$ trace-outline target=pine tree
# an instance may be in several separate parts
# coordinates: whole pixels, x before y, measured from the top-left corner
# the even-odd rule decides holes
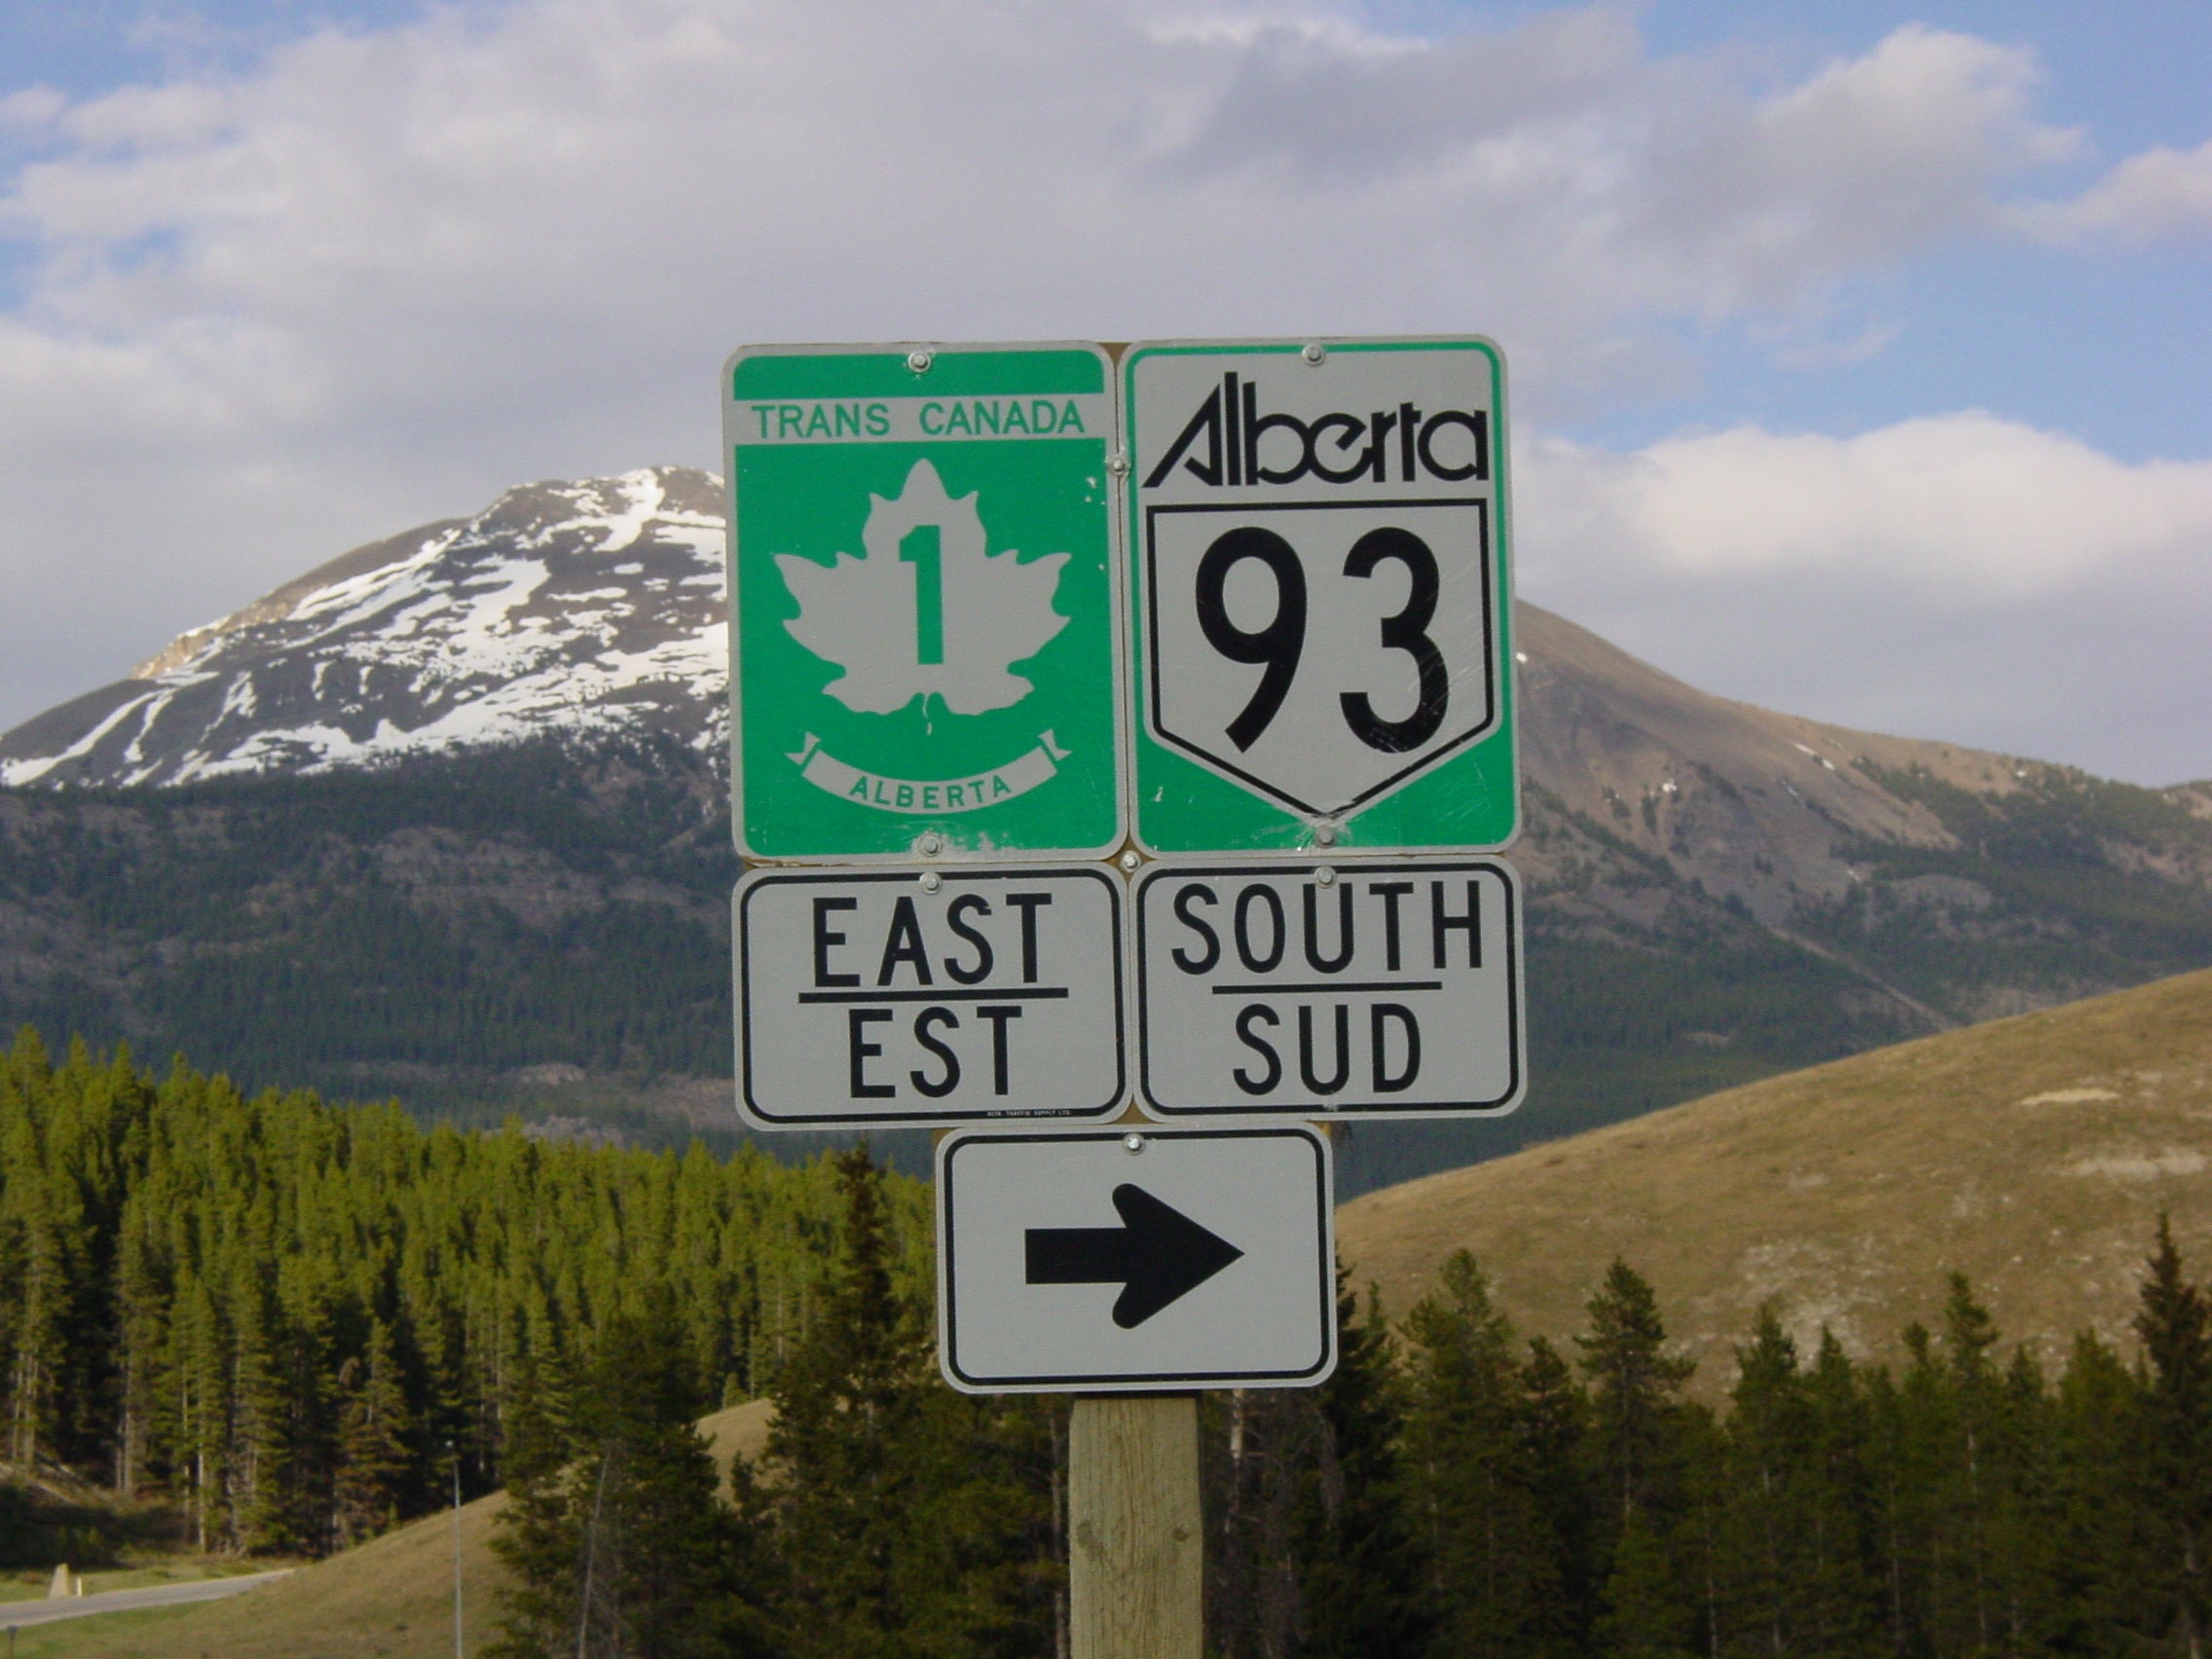
[[[1697,1624],[1696,1582],[1684,1569],[1687,1552],[1672,1528],[1663,1530],[1657,1513],[1646,1505],[1628,1511],[1615,1538],[1597,1627],[1604,1652],[1626,1659],[1682,1659],[1693,1652]]]
[[[1049,1633],[1054,1566],[1038,1559],[1050,1535],[1050,1462],[1021,1450],[1019,1409],[955,1394],[935,1375],[918,1283],[900,1284],[883,1177],[864,1144],[834,1161],[845,1207],[840,1264],[818,1316],[771,1390],[777,1413],[766,1453],[775,1531],[784,1566],[783,1626],[798,1659],[992,1655],[1035,1650]]]
[[[1823,1326],[1819,1350],[1803,1386],[1809,1443],[1806,1477],[1811,1533],[1802,1604],[1806,1649],[1822,1655],[1871,1652],[1878,1643],[1881,1598],[1874,1534],[1875,1506],[1868,1457],[1872,1417],[1862,1380],[1833,1332]]]
[[[2115,1650],[2144,1623],[2142,1587],[2153,1577],[2153,1543],[2142,1417],[2141,1384],[2116,1352],[2091,1332],[2078,1335],[2053,1403],[2056,1517],[2057,1614],[2050,1644],[2056,1651],[2099,1653]]]
[[[495,1546],[514,1579],[501,1598],[500,1634],[492,1651],[503,1659],[752,1659],[774,1651],[764,1607],[764,1569],[755,1532],[716,1497],[717,1471],[692,1419],[701,1396],[670,1300],[658,1296],[642,1314],[611,1318],[584,1374],[566,1391],[544,1387],[527,1360],[514,1383],[507,1456],[510,1499]],[[751,1504],[750,1485],[741,1470],[735,1478],[741,1501]]]
[[[2013,1654],[2048,1650],[2053,1631],[2061,1626],[2057,1534],[2064,1511],[2060,1498],[2055,1408],[2041,1366],[2030,1347],[2020,1344],[2004,1371],[1990,1430],[1989,1464],[1993,1488],[1990,1516],[1992,1592],[2001,1649]]]
[[[1203,1396],[1201,1422],[1209,1424],[1202,1466],[1207,1512],[1220,1518],[1213,1542],[1205,1552],[1205,1625],[1212,1647],[1227,1659],[1281,1659],[1297,1650],[1300,1608],[1300,1575],[1295,1534],[1309,1472],[1318,1466],[1325,1427],[1311,1389],[1236,1390],[1226,1398]]]
[[[27,1170],[10,1185],[9,1197],[26,1193],[12,1220],[10,1250],[18,1289],[14,1302],[6,1390],[8,1461],[29,1471],[57,1452],[66,1322],[67,1270],[60,1237],[36,1172]]]
[[[2201,1659],[2212,1629],[2212,1306],[2197,1287],[2186,1280],[2168,1217],[2161,1214],[2135,1321],[2149,1375],[2142,1405],[2147,1456],[2146,1487],[2156,1538],[2146,1588],[2154,1600],[2147,1633],[2192,1659]]]
[[[1817,1526],[1812,1411],[1794,1345],[1770,1303],[1758,1309],[1751,1344],[1737,1347],[1738,1374],[1725,1439],[1723,1483],[1720,1492],[1724,1591],[1729,1606],[1728,1632],[1745,1651],[1781,1654],[1802,1645],[1813,1622],[1805,1595],[1813,1587]]]
[[[229,1500],[233,1527],[232,1541],[244,1552],[275,1552],[301,1547],[305,1540],[293,1536],[290,1498],[296,1450],[278,1353],[280,1335],[257,1274],[247,1269],[233,1285],[233,1353],[229,1391],[233,1403]]]
[[[1294,1514],[1292,1534],[1298,1583],[1298,1652],[1312,1659],[1412,1659],[1428,1645],[1433,1615],[1419,1589],[1425,1577],[1404,1510],[1397,1456],[1404,1408],[1388,1330],[1372,1291],[1365,1317],[1356,1316],[1356,1301],[1339,1265],[1337,1310],[1339,1356],[1336,1371],[1314,1394],[1322,1431]]]
[[[1592,1388],[1592,1427],[1589,1439],[1600,1490],[1598,1568],[1604,1584],[1600,1634],[1608,1649],[1626,1659],[1661,1659],[1688,1651],[1697,1627],[1703,1576],[1686,1560],[1687,1536],[1680,1533],[1687,1492],[1685,1427],[1677,1394],[1695,1365],[1665,1352],[1665,1326],[1649,1283],[1617,1258],[1587,1307],[1590,1331],[1575,1338]]]
[[[1692,1361],[1666,1354],[1664,1324],[1650,1284],[1618,1258],[1609,1267],[1601,1290],[1588,1302],[1589,1333],[1574,1338],[1593,1389],[1593,1443],[1603,1468],[1607,1503],[1620,1523],[1663,1494],[1670,1471],[1670,1416],[1680,1388],[1695,1368]]]
[[[178,1059],[161,1080],[135,1072],[122,1050],[103,1063],[77,1043],[59,1066],[29,1033],[0,1056],[0,1456],[67,1464],[131,1491],[174,1496],[205,1547],[316,1550],[335,1543],[348,1404],[377,1366],[367,1348],[380,1321],[391,1345],[393,1399],[419,1445],[458,1440],[468,1486],[489,1487],[499,1450],[509,1370],[524,1346],[564,1361],[589,1355],[612,1315],[653,1293],[675,1297],[688,1362],[719,1402],[765,1377],[814,1317],[831,1263],[839,1196],[826,1164],[787,1168],[756,1151],[729,1160],[534,1144],[518,1132],[422,1131],[395,1106],[338,1108],[302,1093],[245,1096]],[[917,1182],[887,1181],[883,1204],[899,1294],[909,1297],[927,1274],[925,1193]],[[415,1513],[443,1495],[417,1457],[377,1513]],[[1034,1438],[1011,1417],[1001,1472],[1035,1454]],[[352,1491],[350,1530],[375,1505]]]
[[[180,1279],[164,1376],[172,1485],[185,1502],[197,1548],[204,1553],[222,1541],[229,1515],[223,1497],[226,1484],[230,1409],[224,1336],[220,1314],[203,1277],[189,1270]]]
[[[693,1420],[704,1403],[672,1301],[655,1296],[642,1317],[616,1317],[605,1330],[574,1426],[573,1445],[581,1453],[572,1495],[579,1506],[581,1567],[576,1595],[580,1653],[609,1656],[651,1655],[656,1659],[739,1659],[754,1643],[738,1644],[755,1628],[743,1615],[749,1586],[742,1576],[741,1535],[716,1498],[717,1472]]]
[[[1955,1583],[1942,1601],[1947,1616],[1937,1628],[1945,1644],[1987,1652],[1993,1646],[2002,1613],[1997,1577],[1997,1521],[2002,1476],[1993,1459],[2002,1402],[1997,1374],[1989,1356],[1999,1338],[1987,1309],[1975,1300],[1965,1274],[1949,1274],[1943,1335],[1948,1356],[1949,1431],[1948,1477],[1942,1484],[1948,1493],[1950,1557],[1957,1563]]]
[[[333,1530],[340,1547],[350,1547],[389,1528],[398,1518],[401,1496],[414,1462],[409,1444],[412,1422],[388,1326],[381,1319],[372,1319],[366,1353],[347,1358],[336,1379],[345,1403],[339,1431],[340,1460],[335,1482]]]
[[[178,1499],[203,1548],[312,1549],[361,1537],[443,1495],[430,1452],[452,1435],[472,1487],[509,1479],[507,1652],[723,1652],[991,1659],[1053,1652],[1062,1574],[1060,1402],[956,1396],[939,1382],[927,1349],[927,1196],[858,1156],[785,1170],[756,1152],[719,1161],[417,1128],[396,1108],[336,1109],[303,1094],[252,1098],[179,1062],[160,1082],[75,1044],[59,1065],[30,1037],[0,1058],[0,1449]],[[1808,1368],[1770,1313],[1749,1331],[1725,1419],[1686,1403],[1650,1287],[1618,1263],[1592,1303],[1577,1372],[1540,1340],[1515,1364],[1511,1332],[1471,1261],[1455,1261],[1393,1345],[1376,1312],[1342,1301],[1344,1369],[1330,1387],[1216,1397],[1205,1403],[1209,1637],[1221,1659],[1363,1653],[1568,1655],[1898,1654],[1902,1659],[2160,1652],[2204,1659],[2212,1518],[2212,1312],[2162,1225],[2141,1288],[2139,1366],[2084,1335],[2053,1386],[2025,1348],[2001,1359],[1995,1327],[1964,1279],[1951,1281],[1937,1339],[1909,1330],[1902,1371],[1854,1366],[1830,1334]],[[734,1507],[719,1504],[689,1418],[757,1383],[775,1388],[783,1415],[768,1481],[733,1472]]]
[[[843,1155],[836,1163],[847,1205],[839,1273],[805,1343],[786,1365],[771,1394],[777,1410],[765,1458],[778,1473],[777,1533],[789,1573],[787,1618],[796,1654],[858,1658],[899,1652],[898,1634],[908,1619],[898,1594],[903,1486],[900,1453],[919,1437],[921,1354],[917,1328],[893,1292],[888,1232],[874,1168],[864,1153]]]
[[[1915,1321],[1900,1334],[1907,1357],[1900,1379],[1877,1368],[1867,1380],[1870,1431],[1869,1456],[1882,1601],[1882,1619],[1889,1648],[1895,1653],[1927,1652],[1938,1626],[1947,1580],[1939,1568],[1951,1555],[1943,1495],[1950,1466],[1951,1410],[1948,1382],[1926,1328]]]
[[[1751,1342],[1737,1348],[1738,1373],[1708,1488],[1718,1516],[1712,1546],[1716,1582],[1706,1640],[1720,1652],[1749,1655],[1862,1653],[1874,1646],[1880,1602],[1868,1527],[1871,1500],[1866,1466],[1867,1408],[1854,1369],[1832,1333],[1824,1328],[1815,1364],[1807,1369],[1776,1310],[1768,1305],[1754,1318]]]
[[[136,1497],[151,1469],[160,1410],[161,1340],[170,1312],[150,1238],[151,1228],[143,1206],[134,1198],[125,1205],[118,1260],[116,1342],[117,1354],[116,1416],[113,1444],[114,1486],[125,1497]]]
[[[1537,1530],[1536,1558],[1554,1564],[1531,1615],[1530,1653],[1543,1655],[1584,1655],[1592,1649],[1597,1595],[1594,1557],[1595,1519],[1600,1503],[1588,1474],[1589,1401],[1567,1362],[1547,1340],[1531,1338],[1520,1374],[1524,1412],[1521,1429]]]
[[[574,1448],[567,1426],[564,1394],[532,1354],[524,1354],[510,1382],[503,1465],[507,1500],[491,1546],[508,1571],[508,1582],[500,1588],[498,1633],[489,1651],[497,1659],[535,1659],[573,1651],[577,1614],[576,1573],[579,1534],[568,1488]]]
[[[1414,1307],[1403,1324],[1408,1378],[1403,1479],[1409,1519],[1420,1540],[1426,1601],[1437,1610],[1436,1654],[1521,1656],[1544,1645],[1546,1609],[1558,1600],[1562,1567],[1539,1502],[1523,1373],[1516,1359],[1511,1323],[1491,1300],[1488,1283],[1472,1256],[1461,1249],[1439,1272],[1439,1288]]]

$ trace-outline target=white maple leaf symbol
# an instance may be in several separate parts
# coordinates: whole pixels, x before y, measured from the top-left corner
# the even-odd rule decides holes
[[[797,555],[778,555],[774,560],[801,612],[785,626],[807,650],[846,671],[825,689],[854,712],[889,714],[934,692],[954,714],[978,714],[1012,706],[1034,689],[1030,681],[1009,672],[1009,664],[1034,655],[1069,621],[1051,608],[1060,573],[1070,555],[1059,551],[1021,564],[1014,550],[989,555],[975,494],[950,498],[931,461],[917,461],[897,498],[875,496],[863,534],[864,557],[839,552],[829,568]]]

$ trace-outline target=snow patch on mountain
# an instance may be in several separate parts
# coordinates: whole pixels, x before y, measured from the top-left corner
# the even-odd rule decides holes
[[[721,481],[689,468],[645,468],[613,477],[522,486],[466,521],[425,527],[348,554],[224,619],[185,634],[124,681],[45,714],[0,737],[0,785],[159,785],[240,775],[309,773],[560,734],[664,732],[706,751],[726,741],[726,645]]]

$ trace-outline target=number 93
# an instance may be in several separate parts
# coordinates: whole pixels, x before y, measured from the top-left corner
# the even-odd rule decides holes
[[[1307,632],[1309,604],[1304,565],[1290,544],[1274,531],[1247,524],[1217,536],[1201,558],[1197,576],[1197,613],[1206,642],[1231,662],[1263,665],[1265,670],[1247,705],[1224,729],[1240,752],[1249,750],[1275,719],[1296,678]],[[1411,579],[1405,608],[1380,622],[1380,645],[1411,655],[1418,675],[1418,699],[1412,714],[1395,721],[1378,716],[1366,691],[1341,691],[1338,699],[1347,726],[1362,743],[1384,754],[1417,750],[1437,732],[1446,716],[1451,684],[1441,650],[1425,631],[1434,615],[1439,594],[1438,566],[1430,546],[1410,531],[1387,526],[1367,532],[1352,545],[1343,568],[1344,576],[1366,580],[1386,560],[1403,565]],[[1225,591],[1232,571],[1246,560],[1266,567],[1276,589],[1273,613],[1264,628],[1240,629],[1228,613]]]

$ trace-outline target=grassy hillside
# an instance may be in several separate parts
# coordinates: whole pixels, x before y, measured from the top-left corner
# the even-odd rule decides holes
[[[27,1630],[19,1636],[18,1659],[140,1659],[155,1652],[175,1659],[451,1659],[452,1645],[453,1523],[450,1512],[424,1519],[236,1599],[195,1607],[100,1616]],[[465,1653],[479,1654],[492,1639],[501,1567],[490,1549],[503,1493],[464,1505],[461,1515]],[[725,1467],[733,1456],[757,1456],[769,1427],[766,1403],[756,1400],[701,1419],[718,1463]]]
[[[1699,1363],[1699,1389],[1713,1393],[1733,1376],[1732,1351],[1761,1303],[1773,1300],[1802,1346],[1826,1323],[1856,1357],[1887,1354],[1907,1321],[1934,1319],[1948,1270],[1969,1273],[2008,1337],[2033,1338],[2048,1352],[2083,1327],[2127,1344],[2137,1276],[2159,1210],[2170,1210],[2180,1246],[2199,1272],[2212,1258],[2212,973],[2199,972],[2064,1007],[1900,1045],[1730,1090],[1600,1130],[1364,1196],[1342,1209],[1339,1235],[1358,1277],[1379,1283],[1388,1309],[1402,1313],[1453,1249],[1471,1248],[1525,1329],[1565,1339],[1581,1326],[1583,1306],[1612,1257],[1623,1256],[1655,1283],[1675,1337]]]

